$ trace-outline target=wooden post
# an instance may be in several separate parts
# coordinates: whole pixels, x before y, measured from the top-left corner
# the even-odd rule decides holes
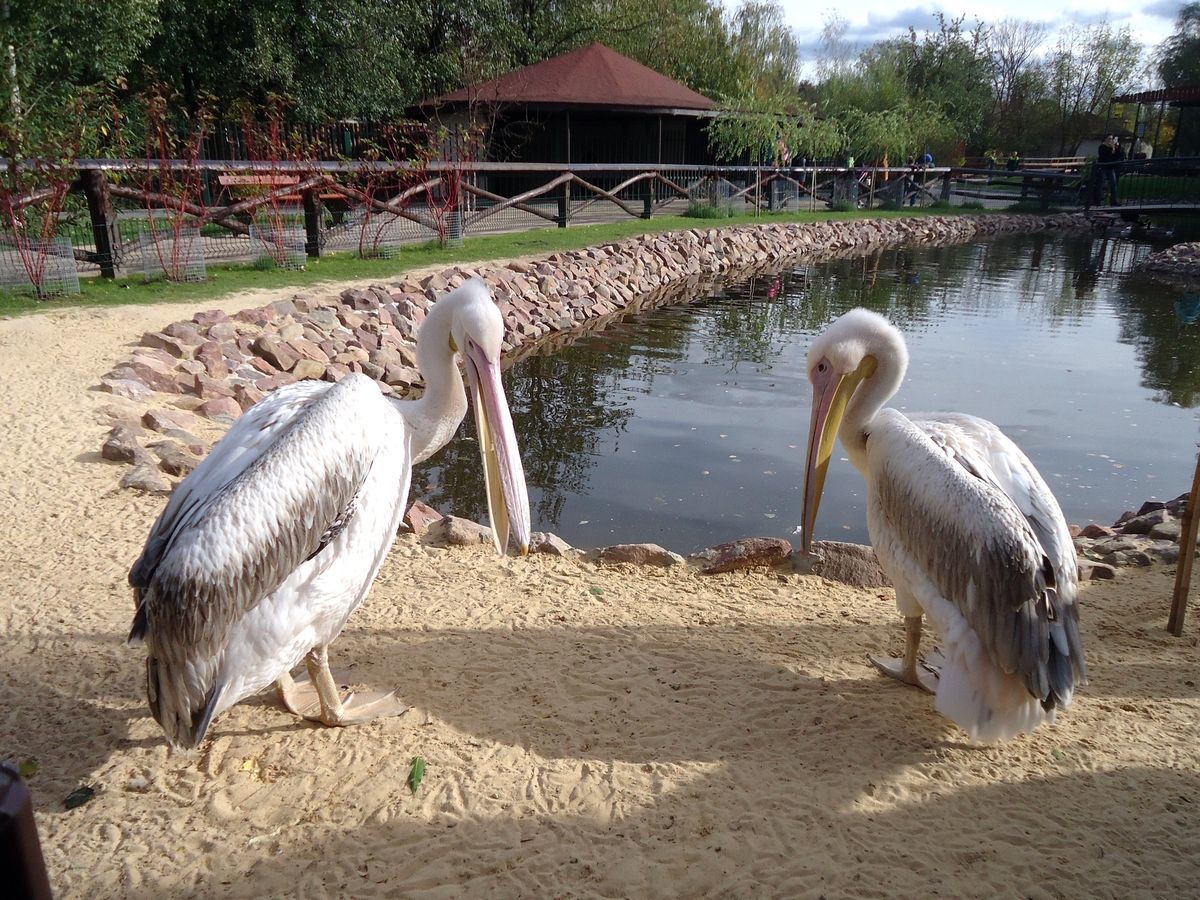
[[[319,258],[320,250],[321,202],[316,188],[309,188],[302,192],[306,239],[305,250],[308,258]]]
[[[643,207],[642,218],[648,220],[652,217],[653,201],[653,179],[647,178],[643,180],[641,189],[642,193]]]
[[[558,212],[557,223],[559,228],[568,228],[570,200],[571,196],[571,182],[568,180],[563,183],[561,192],[558,199]]]
[[[1184,512],[1180,536],[1180,551],[1173,594],[1173,601],[1167,628],[1173,636],[1182,636],[1193,563],[1196,547],[1198,524],[1200,524],[1200,517],[1197,513],[1197,506],[1200,502],[1200,454],[1198,454],[1196,468],[1186,510]]]
[[[940,198],[942,201],[949,202],[951,198],[951,190],[952,184],[950,171],[947,171],[943,177],[942,185],[940,194]]]
[[[97,255],[102,277],[115,279],[115,249],[119,244],[119,234],[106,178],[103,171],[98,169],[85,169],[80,171],[80,182],[87,201]]]

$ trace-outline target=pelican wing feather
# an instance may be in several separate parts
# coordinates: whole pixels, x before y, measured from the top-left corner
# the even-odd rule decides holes
[[[987,441],[974,439],[966,417],[919,418],[914,422],[891,410],[881,410],[873,423],[869,444],[890,443],[892,447],[871,447],[872,460],[878,459],[873,499],[903,553],[914,560],[944,598],[955,605],[1000,670],[1017,675],[1047,710],[1068,704],[1076,684],[1086,677],[1075,602],[1077,576],[1073,550],[1059,542],[1057,504],[1024,455],[993,426],[983,432]],[[992,458],[998,451],[1005,458],[998,468]]]

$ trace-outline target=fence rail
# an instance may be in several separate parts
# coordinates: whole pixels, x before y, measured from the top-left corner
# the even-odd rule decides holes
[[[66,174],[75,197],[59,216],[55,257],[61,258],[65,244],[82,274],[191,277],[208,261],[252,261],[268,265],[294,257],[298,240],[309,258],[336,251],[369,256],[394,255],[404,244],[457,240],[464,236],[677,214],[709,219],[737,213],[916,206],[1003,208],[1117,208],[1128,217],[1139,211],[1200,210],[1200,159],[1131,160],[1107,170],[1090,164],[1077,173],[1060,168],[1007,170],[973,167],[767,167],[459,162],[407,163],[205,161],[191,168],[182,159],[151,164],[141,160],[77,160],[77,172]],[[24,279],[41,294],[36,275],[45,269],[27,263],[32,251],[11,228],[0,227],[0,250],[21,250],[0,255],[0,269],[18,260],[26,273],[0,273],[0,282],[10,290]],[[172,190],[171,172],[200,171],[203,192]],[[12,204],[40,203],[46,192],[33,189]],[[163,260],[187,259],[187,271],[173,272]]]

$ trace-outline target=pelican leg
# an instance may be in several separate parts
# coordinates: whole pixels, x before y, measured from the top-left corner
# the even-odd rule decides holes
[[[347,693],[343,698],[328,665],[327,647],[321,646],[310,651],[305,660],[311,682],[315,689],[319,702],[320,710],[315,716],[312,712],[300,713],[307,719],[320,722],[328,726],[343,726],[365,722],[380,717],[400,715],[408,709],[395,696],[394,692]]]
[[[320,700],[314,684],[306,673],[295,678],[289,673],[285,673],[274,683],[277,699],[281,706],[299,717],[319,720]],[[333,670],[331,673],[340,690],[346,691],[351,680],[349,669]]]
[[[922,616],[905,616],[906,645],[903,658],[892,658],[869,655],[868,659],[881,673],[898,680],[918,687],[930,693],[936,693],[938,684],[938,675],[932,668],[918,661],[918,655],[922,629]]]

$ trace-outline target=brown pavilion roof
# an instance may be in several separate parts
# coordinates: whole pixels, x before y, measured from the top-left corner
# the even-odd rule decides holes
[[[1116,103],[1156,103],[1163,102],[1190,105],[1200,104],[1200,86],[1195,87],[1181,87],[1161,89],[1121,95],[1112,97],[1112,101]]]
[[[421,107],[451,105],[473,102],[570,107],[583,106],[707,111],[716,107],[714,101],[655,71],[597,42],[587,46],[506,74],[490,81],[422,102]]]

